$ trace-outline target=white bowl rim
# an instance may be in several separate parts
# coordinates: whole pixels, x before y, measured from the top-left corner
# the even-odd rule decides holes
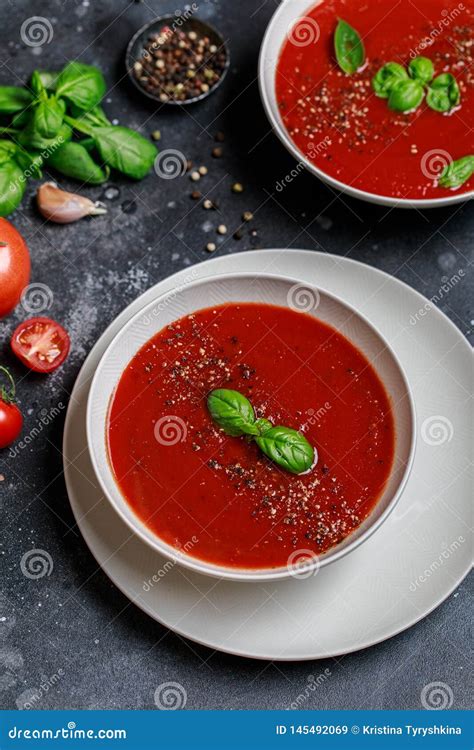
[[[156,552],[169,560],[194,572],[215,578],[245,582],[260,582],[292,578],[292,573],[288,567],[250,569],[213,564],[182,552],[167,543],[150,530],[150,538],[140,529],[139,522],[146,526],[134,512],[116,482],[110,462],[107,462],[107,468],[124,502],[132,511],[132,515],[137,521],[136,525],[123,511],[111,496],[102,475],[102,467],[93,447],[92,405],[93,395],[98,387],[100,376],[109,352],[116,342],[135,321],[170,295],[175,295],[175,291],[171,289],[161,294],[138,310],[114,336],[103,352],[91,382],[87,398],[86,429],[88,451],[94,471],[105,497],[131,531]],[[340,549],[337,544],[326,552],[322,558],[315,556],[314,562],[305,564],[305,573],[315,569],[319,569],[340,559],[366,541],[383,523],[395,508],[404,490],[412,469],[416,446],[416,414],[413,393],[404,369],[392,348],[385,338],[363,313],[332,292],[298,278],[281,274],[263,272],[253,273],[232,272],[202,277],[186,284],[187,289],[210,281],[217,282],[237,278],[253,280],[258,279],[268,279],[288,282],[294,284],[303,284],[309,289],[316,290],[344,307],[351,313],[358,317],[375,335],[389,352],[400,374],[405,389],[410,417],[410,448],[404,471],[392,498],[383,512],[361,535]]]
[[[270,96],[265,81],[266,57],[272,34],[279,18],[293,0],[282,0],[270,19],[263,37],[260,49],[258,63],[258,85],[264,109],[273,131],[282,143],[298,162],[303,164],[306,169],[323,181],[341,192],[369,203],[407,209],[434,208],[452,205],[464,202],[474,198],[474,190],[438,198],[424,199],[410,199],[384,195],[363,190],[346,184],[331,176],[312,163],[294,143],[287,132],[285,127],[275,116],[270,101]],[[316,0],[308,0],[307,9],[313,8],[316,4]],[[294,16],[295,20],[300,17],[299,13]]]

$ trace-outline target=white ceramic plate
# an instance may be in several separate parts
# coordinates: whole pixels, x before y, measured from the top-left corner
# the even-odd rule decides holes
[[[457,587],[471,566],[470,522],[471,486],[469,473],[471,416],[469,412],[471,349],[458,329],[435,307],[425,314],[426,299],[396,279],[364,264],[326,254],[293,250],[261,250],[214,259],[174,275],[150,289],[123,312],[97,342],[78,376],[68,408],[64,439],[64,471],[72,508],[80,529],[98,563],[123,593],[152,617],[179,634],[218,650],[250,657],[275,660],[302,660],[334,656],[370,646],[403,631],[428,614]],[[102,354],[119,329],[146,303],[192,278],[234,272],[247,273],[275,273],[291,276],[333,292],[361,311],[378,328],[394,349],[409,379],[416,405],[418,441],[413,469],[399,504],[381,528],[354,552],[310,577],[265,583],[220,582],[173,565],[132,534],[102,494],[92,468],[86,444],[85,413],[90,382]]]
[[[298,162],[302,162],[306,169],[336,189],[368,202],[402,208],[431,208],[463,202],[474,197],[474,191],[465,192],[453,191],[452,195],[439,198],[423,199],[403,199],[371,193],[348,185],[332,177],[317,167],[299,150],[290,137],[282,120],[276,98],[275,81],[276,68],[282,46],[288,37],[288,33],[298,18],[305,16],[312,8],[324,0],[283,0],[269,22],[261,46],[258,71],[260,92],[265,111],[275,133],[283,144]]]
[[[229,302],[257,302],[300,310],[334,327],[354,344],[370,361],[384,384],[393,406],[396,435],[393,466],[385,488],[374,509],[361,525],[340,544],[310,561],[308,550],[303,550],[304,575],[339,559],[360,545],[383,523],[394,508],[405,485],[412,465],[415,447],[415,422],[414,407],[406,378],[390,347],[375,328],[357,311],[323,289],[301,283],[294,279],[273,274],[239,273],[214,275],[204,279],[190,282],[155,299],[134,315],[118,332],[104,353],[94,375],[89,392],[86,423],[89,449],[95,473],[103,490],[115,509],[131,530],[156,551],[193,571],[231,580],[250,581],[266,581],[287,578],[295,574],[294,564],[278,568],[247,569],[227,567],[206,562],[176,549],[159,538],[134,512],[121,493],[110,464],[107,441],[109,408],[113,395],[124,370],[143,345],[166,326],[202,308],[213,307]]]

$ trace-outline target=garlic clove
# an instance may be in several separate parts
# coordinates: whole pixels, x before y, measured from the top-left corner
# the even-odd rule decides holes
[[[85,216],[94,215],[105,214],[107,210],[104,204],[98,201],[94,202],[83,196],[61,190],[54,182],[46,182],[37,189],[37,202],[40,213],[47,219],[54,222],[63,224],[77,221]]]

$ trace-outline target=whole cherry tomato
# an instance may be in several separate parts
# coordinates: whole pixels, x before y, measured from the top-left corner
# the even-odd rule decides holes
[[[15,387],[14,382],[8,370],[0,365],[0,370],[7,378],[9,382],[9,388],[1,387],[0,390],[0,449],[8,446],[17,439],[21,432],[23,424],[23,418],[18,406],[14,403],[15,397]]]
[[[0,217],[0,318],[12,311],[19,301],[23,290],[29,283],[30,275],[30,258],[27,246],[22,236],[9,221]]]

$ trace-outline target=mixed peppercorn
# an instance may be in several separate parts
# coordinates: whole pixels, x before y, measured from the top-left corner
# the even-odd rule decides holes
[[[163,102],[182,102],[199,97],[209,92],[218,82],[224,73],[227,62],[227,53],[224,46],[214,43],[208,35],[201,33],[197,30],[177,31],[165,25],[156,33],[150,36],[145,46],[141,60],[134,63],[133,73],[140,85],[149,93],[154,95]]]

